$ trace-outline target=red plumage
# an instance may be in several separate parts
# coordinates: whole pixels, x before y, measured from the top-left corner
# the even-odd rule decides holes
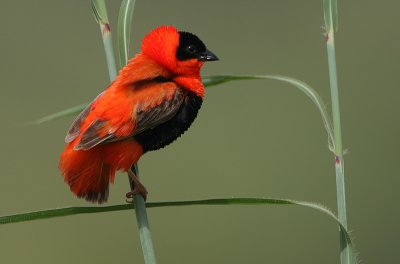
[[[66,137],[67,145],[61,155],[59,167],[66,183],[68,183],[73,193],[90,201],[100,203],[107,200],[109,182],[114,182],[115,172],[119,170],[128,172],[139,189],[133,189],[133,193],[140,193],[145,196],[147,192],[130,169],[133,164],[137,162],[143,153],[163,147],[177,138],[186,130],[197,114],[197,110],[192,111],[193,106],[200,108],[201,102],[204,95],[204,88],[201,82],[200,69],[204,61],[217,59],[196,36],[185,32],[178,32],[173,26],[162,26],[152,31],[143,39],[142,52],[136,55],[120,72],[116,80],[87,107],[74,121]],[[189,52],[189,48],[197,47],[196,53]],[[178,60],[177,56],[178,51],[182,54]]]

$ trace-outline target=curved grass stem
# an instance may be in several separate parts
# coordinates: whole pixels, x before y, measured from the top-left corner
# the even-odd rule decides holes
[[[118,18],[118,37],[119,55],[120,67],[122,68],[128,62],[129,56],[129,46],[133,12],[135,6],[136,0],[122,0],[120,8]]]

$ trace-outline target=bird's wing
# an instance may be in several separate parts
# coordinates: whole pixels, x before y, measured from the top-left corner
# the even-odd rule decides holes
[[[174,93],[167,99],[161,95],[160,98],[154,98],[158,104],[156,105],[142,107],[137,109],[136,114],[136,127],[134,133],[136,135],[142,132],[155,127],[171,119],[177,113],[181,106],[185,98],[186,92],[182,88],[176,87]],[[158,100],[161,98],[165,100]]]
[[[140,88],[127,90],[117,93],[112,91],[105,94],[92,103],[88,110],[84,110],[75,122],[80,123],[77,133],[73,128],[71,135],[78,133],[77,142],[74,149],[78,150],[80,149],[87,150],[101,143],[107,143],[126,139],[146,130],[151,129],[171,119],[178,111],[185,97],[185,91],[172,82],[150,84]]]
[[[94,102],[104,93],[100,93],[93,101],[93,102],[89,104],[75,119],[71,125],[65,138],[65,142],[68,143],[72,142],[73,140],[79,136],[80,132],[80,127],[82,123],[88,115],[90,112],[93,103]]]

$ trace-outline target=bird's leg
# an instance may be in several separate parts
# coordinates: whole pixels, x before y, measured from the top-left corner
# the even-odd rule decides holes
[[[141,183],[136,175],[132,170],[128,170],[127,172],[131,179],[134,184],[134,186],[132,190],[126,194],[126,197],[129,198],[133,198],[134,195],[139,194],[143,197],[146,202],[148,192],[147,191],[143,184]]]

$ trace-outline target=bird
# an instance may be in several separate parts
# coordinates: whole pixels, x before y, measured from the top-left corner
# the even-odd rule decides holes
[[[147,199],[147,191],[132,168],[143,154],[163,148],[176,140],[189,128],[197,116],[204,98],[204,87],[201,80],[200,71],[205,62],[219,60],[217,56],[206,48],[205,44],[194,34],[183,31],[179,31],[173,26],[159,26],[148,33],[142,40],[141,49],[119,72],[115,80],[88,105],[74,120],[65,138],[66,145],[60,156],[59,168],[64,180],[69,186],[71,191],[78,197],[93,203],[103,203],[107,201],[109,193],[109,184],[114,182],[116,170],[128,173],[132,183],[130,192],[126,194],[126,198],[132,198],[136,193]]]

